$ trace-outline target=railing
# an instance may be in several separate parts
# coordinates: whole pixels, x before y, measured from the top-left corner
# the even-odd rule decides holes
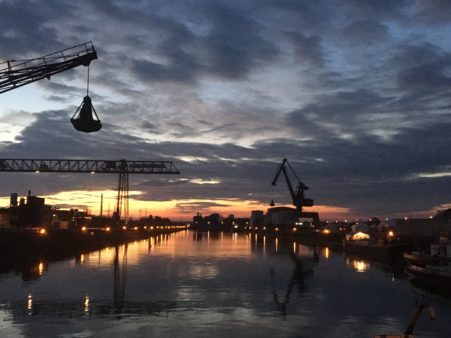
[[[52,53],[38,58],[27,60],[11,60],[3,62],[0,65],[6,64],[6,67],[0,69],[0,94],[13,89],[45,78],[50,79],[51,76],[64,71],[81,65],[88,66],[92,60],[97,59],[97,54],[92,42],[87,42],[82,44]]]

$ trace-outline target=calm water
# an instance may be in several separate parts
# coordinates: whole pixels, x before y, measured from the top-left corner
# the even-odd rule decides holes
[[[404,274],[375,263],[351,259],[325,248],[310,248],[294,243],[241,234],[201,235],[186,231],[167,237],[163,236],[86,254],[71,260],[48,264],[44,261],[25,274],[5,274],[0,276],[0,337],[296,337],[371,337],[376,334],[403,332],[415,310],[415,300],[421,292],[411,287]],[[424,293],[425,298],[434,305],[438,318],[431,322],[423,312],[415,330],[418,337],[451,337],[451,300]]]

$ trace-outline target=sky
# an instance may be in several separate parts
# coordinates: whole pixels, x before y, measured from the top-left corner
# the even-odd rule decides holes
[[[178,176],[130,176],[132,215],[157,214],[178,219],[189,219],[197,212],[206,215],[215,212],[247,217],[253,209],[266,210],[271,199],[278,205],[291,204],[290,195],[283,179],[275,188],[270,185],[280,162],[285,157],[309,189],[306,196],[313,199],[322,219],[373,217],[427,216],[451,205],[451,39],[451,2],[445,0],[389,1],[382,0],[316,1],[267,0],[239,1],[200,0],[184,1],[130,1],[0,0],[0,61],[30,59],[91,40],[99,55],[90,68],[90,97],[104,127],[98,133],[86,134],[75,131],[69,121],[86,92],[87,67],[79,67],[0,95],[0,158],[47,158],[127,160],[171,160],[182,173]],[[98,213],[101,192],[106,196],[105,209],[113,209],[117,177],[110,175],[15,174],[3,173],[0,177],[0,204],[7,205],[11,191],[24,196],[29,189],[54,205],[87,207]]]

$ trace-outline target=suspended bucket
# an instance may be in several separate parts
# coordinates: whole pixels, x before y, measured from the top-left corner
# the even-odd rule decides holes
[[[80,105],[71,119],[71,122],[76,130],[87,133],[99,131],[103,127],[92,104],[91,99],[88,95],[85,96],[81,105]]]

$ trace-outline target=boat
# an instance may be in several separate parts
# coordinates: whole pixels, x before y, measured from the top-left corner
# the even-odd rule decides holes
[[[408,263],[407,267],[407,271],[412,275],[411,282],[413,285],[435,290],[439,290],[447,293],[447,294],[451,293],[451,251],[448,245],[448,236],[446,234],[440,236],[440,240],[438,244],[431,245],[431,254],[414,252],[412,253],[404,253],[404,257]]]
[[[376,239],[372,238],[367,234],[359,232],[355,234],[347,235],[347,237],[343,243],[344,249],[347,254],[378,260],[391,260],[402,257],[403,252],[406,248],[404,244],[396,239],[393,232],[391,230],[386,237],[380,237]]]

